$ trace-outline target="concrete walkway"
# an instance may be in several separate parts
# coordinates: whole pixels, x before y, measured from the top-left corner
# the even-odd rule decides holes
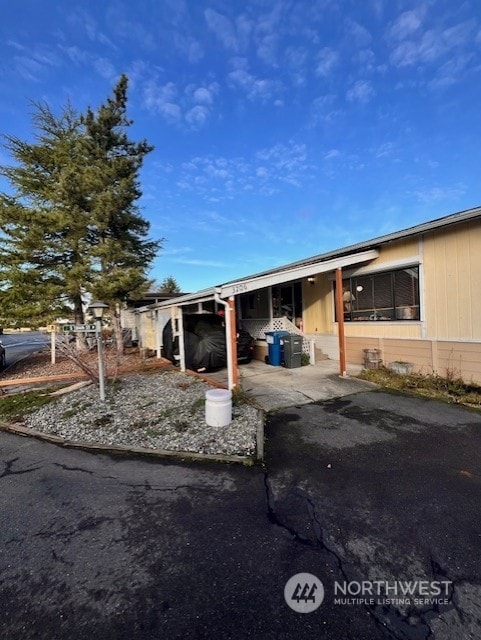
[[[252,398],[261,409],[268,411],[294,406],[298,406],[318,401],[322,401],[372,389],[376,385],[353,377],[360,373],[363,367],[356,365],[348,365],[348,375],[344,378],[339,375],[339,362],[332,360],[325,360],[315,364],[292,369],[268,365],[263,362],[255,360],[249,364],[239,365],[240,385],[248,397]],[[216,373],[210,374],[206,377],[227,385],[227,371],[223,370]]]

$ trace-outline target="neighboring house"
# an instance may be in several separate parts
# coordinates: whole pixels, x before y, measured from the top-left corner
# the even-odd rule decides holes
[[[164,319],[179,313],[181,309],[206,308],[213,310],[228,303],[232,306],[231,334],[239,324],[257,338],[257,355],[261,360],[266,352],[265,331],[283,329],[304,335],[304,347],[312,360],[321,352],[333,359],[359,364],[364,364],[365,349],[379,349],[383,362],[410,361],[418,372],[462,377],[466,381],[481,384],[481,298],[479,288],[481,280],[481,208],[475,208],[257,274],[192,294],[178,296],[175,300],[160,301],[141,314],[157,314],[157,326],[161,313]],[[232,380],[235,385],[235,368],[232,364]],[[156,334],[157,347],[160,339]]]
[[[137,341],[141,335],[147,331],[147,315],[144,319],[143,326],[138,326],[138,310],[143,309],[148,310],[153,305],[162,302],[168,301],[186,294],[168,293],[162,292],[147,292],[141,299],[129,300],[121,311],[121,323],[122,329],[132,331],[132,340]],[[148,341],[148,336],[144,334],[143,341]],[[149,330],[154,334],[156,329],[152,328]]]

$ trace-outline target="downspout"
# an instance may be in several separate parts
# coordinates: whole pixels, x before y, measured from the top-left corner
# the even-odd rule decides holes
[[[160,321],[160,317],[159,310],[155,308],[154,313],[155,338],[156,346],[156,355],[157,359],[161,359],[161,340]]]
[[[340,357],[340,376],[346,377],[346,343],[344,329],[344,316],[343,293],[342,272],[342,268],[338,267],[335,274],[336,278],[336,308],[338,324],[339,355]]]
[[[231,390],[238,385],[237,374],[237,360],[236,337],[235,314],[234,300],[232,297],[227,301],[221,298],[219,294],[216,291],[214,298],[216,302],[224,307],[225,315],[226,341],[227,366],[228,370],[228,388]]]

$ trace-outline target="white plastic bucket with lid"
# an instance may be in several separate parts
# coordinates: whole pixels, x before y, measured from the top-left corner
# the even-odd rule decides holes
[[[232,420],[232,393],[230,390],[220,389],[213,389],[206,392],[205,415],[205,420],[208,426],[220,427],[229,425]]]

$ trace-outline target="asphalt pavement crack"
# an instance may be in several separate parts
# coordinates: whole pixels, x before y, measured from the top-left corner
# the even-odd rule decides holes
[[[279,519],[273,506],[273,501],[271,497],[271,493],[268,482],[268,475],[266,471],[264,474],[264,484],[266,493],[267,515],[270,522],[275,525],[287,531],[295,541],[307,546],[318,546],[309,539],[302,536],[297,532]]]
[[[413,617],[413,611],[408,611],[405,615],[393,605],[378,604],[372,605],[363,605],[376,622],[377,626],[393,640],[428,640],[431,636],[431,628],[419,613],[417,616],[424,624],[415,628],[412,626]],[[307,507],[313,523],[313,528],[320,545],[324,550],[330,554],[336,559],[339,570],[347,583],[351,580],[344,568],[341,556],[333,550],[325,543],[321,524],[318,511],[312,499],[304,492],[300,492],[304,497],[307,503]]]
[[[77,471],[85,473],[92,475],[94,475],[94,472],[90,470],[79,467],[70,467],[64,464],[54,462],[53,465],[61,468],[66,471]]]
[[[392,604],[362,604],[377,626],[390,640],[427,640],[432,637],[431,627],[423,617],[430,612],[426,611],[421,612],[414,610],[408,610],[405,614]],[[306,502],[307,511],[311,520],[315,537],[315,541],[300,534],[295,528],[282,521],[275,508],[272,490],[269,484],[269,477],[266,469],[264,473],[264,481],[268,519],[273,524],[287,531],[297,543],[314,548],[316,547],[322,550],[332,558],[343,580],[348,583],[354,579],[348,575],[343,557],[327,544],[319,513],[314,502],[306,492],[298,490],[297,494]]]
[[[25,469],[13,470],[12,466],[20,459],[17,457],[7,461],[3,461],[4,465],[5,465],[4,470],[0,475],[0,479],[1,478],[13,475],[20,475],[32,472],[42,468],[38,466]]]

